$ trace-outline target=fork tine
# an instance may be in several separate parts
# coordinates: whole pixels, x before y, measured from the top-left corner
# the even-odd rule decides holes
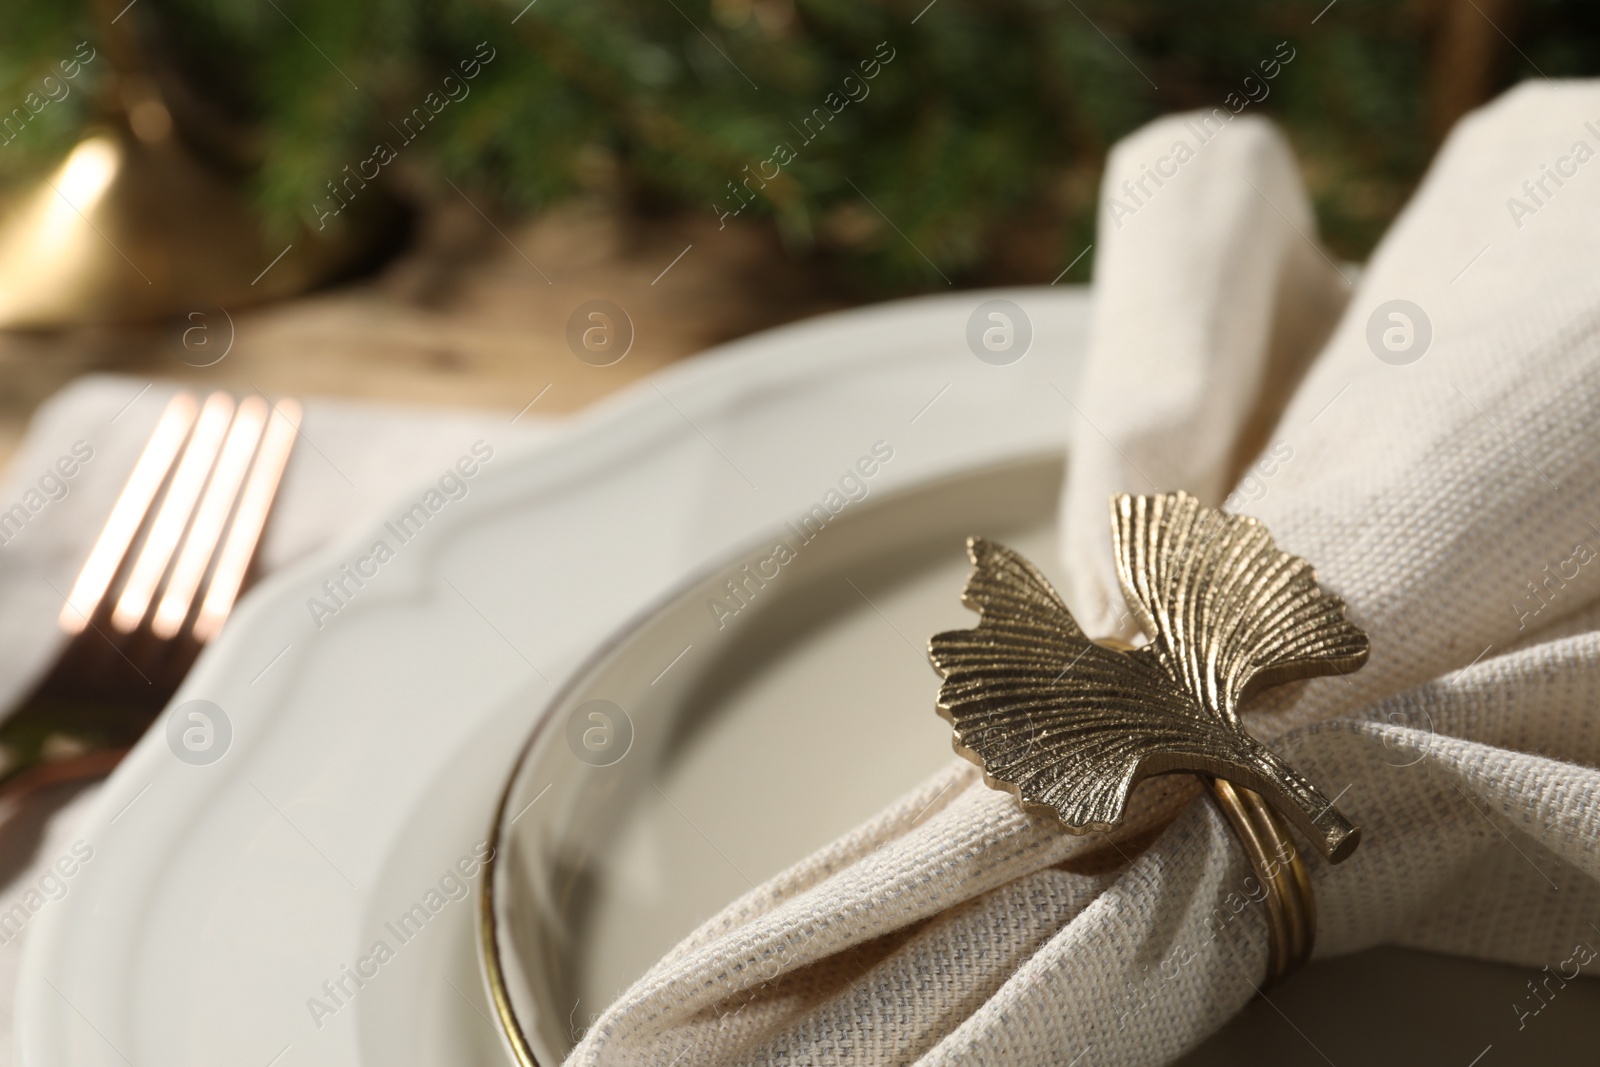
[[[70,635],[82,632],[97,609],[126,554],[194,421],[197,404],[192,394],[181,391],[170,400],[115,504],[59,615],[59,625]]]
[[[233,522],[214,568],[192,631],[197,641],[206,642],[218,632],[232,608],[267,520],[273,500],[297,434],[302,412],[294,400],[285,399],[274,405],[263,440],[247,481]]]
[[[260,397],[252,395],[240,403],[217,462],[150,626],[156,637],[166,639],[176,636],[188,614],[205,571],[220,543],[226,521],[236,502],[239,491],[265,425],[267,405]]]
[[[119,632],[130,633],[136,629],[145,615],[180,538],[186,527],[205,481],[211,470],[234,408],[232,397],[225,392],[217,391],[208,396],[167,492],[112,614],[112,624]]]
[[[229,394],[218,392],[199,405],[191,393],[181,393],[169,403],[145,447],[61,613],[61,624],[72,636],[49,671],[0,723],[0,829],[15,797],[42,785],[105,773],[140,736],[180,686],[202,645],[220,630],[245,580],[298,432],[301,410],[294,401],[250,397],[237,405]],[[191,632],[183,625],[199,600]],[[115,625],[102,629],[107,614]]]

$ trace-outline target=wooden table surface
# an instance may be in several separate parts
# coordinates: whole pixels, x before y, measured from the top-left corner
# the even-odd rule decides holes
[[[624,219],[600,205],[579,202],[520,223],[500,221],[497,229],[464,203],[442,203],[420,218],[411,247],[373,276],[274,305],[211,314],[196,322],[224,342],[232,319],[233,345],[224,359],[208,368],[189,365],[197,358],[183,346],[183,323],[165,328],[96,328],[53,333],[0,334],[0,467],[10,460],[37,405],[82,373],[108,371],[278,397],[324,395],[418,404],[493,407],[516,412],[538,395],[537,411],[573,411],[667,363],[738,336],[842,306],[848,301],[821,293],[813,273],[791,262],[764,226],[730,224],[720,231],[712,214],[652,220]],[[635,327],[635,342],[625,358],[610,367],[593,367],[576,358],[566,342],[567,319],[581,303],[601,297],[624,307]]]

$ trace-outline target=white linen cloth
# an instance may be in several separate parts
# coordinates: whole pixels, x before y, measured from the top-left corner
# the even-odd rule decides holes
[[[1332,867],[1304,846],[1320,912],[1317,956],[1331,956],[1386,942],[1528,965],[1532,977],[1595,968],[1576,946],[1600,945],[1600,84],[1524,85],[1461,123],[1379,248],[1233,501],[1315,566],[1372,638],[1372,658],[1363,671],[1269,690],[1246,717],[1255,734],[1333,797],[1365,841],[1349,861]],[[959,761],[874,820],[727,907],[666,956],[597,1020],[568,1060],[572,1064],[1161,1064],[1195,1045],[1256,995],[1268,948],[1262,910],[1247,901],[1249,866],[1221,816],[1179,777],[1148,782],[1112,841],[1029,816]],[[1338,268],[1315,245],[1307,199],[1281,139],[1267,124],[1236,118],[1200,146],[1191,115],[1148,126],[1114,151],[1105,181],[1090,366],[1077,404],[1064,515],[1065,591],[1090,632],[1124,629],[1107,536],[1106,494],[1186,488],[1221,505],[1236,471],[1229,466],[1259,396],[1274,375],[1292,374],[1315,330],[1299,338],[1283,316],[1309,315],[1337,304]],[[1187,142],[1190,157],[1132,205],[1123,185]],[[1407,300],[1413,346],[1429,325],[1428,347],[1408,347],[1389,300]]]
[[[98,374],[78,380],[39,408],[21,447],[0,478],[0,715],[22,698],[52,662],[64,639],[55,622],[66,593],[176,384]],[[425,409],[316,399],[305,401],[301,439],[295,444],[255,564],[264,576],[300,558],[343,530],[355,527],[415,486],[438,476],[477,440],[509,448],[548,433],[552,424],[529,414],[512,423],[510,412]],[[78,789],[60,788],[37,794],[18,811],[0,812],[0,915],[24,901],[51,863],[71,849],[74,828],[97,784]],[[30,924],[0,939],[0,1067],[15,1063],[12,1010],[19,962]],[[63,455],[80,459],[87,451],[89,460],[57,467]],[[4,515],[19,504],[27,518]]]

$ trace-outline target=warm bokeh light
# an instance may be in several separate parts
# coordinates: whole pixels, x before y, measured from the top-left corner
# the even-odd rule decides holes
[[[67,281],[87,262],[92,242],[105,242],[90,220],[121,166],[121,150],[109,136],[94,136],[80,143],[30,200],[24,203],[0,228],[0,277],[6,281],[0,288],[0,321],[21,309],[58,299]]]
[[[68,157],[51,181],[58,195],[49,219],[65,221],[78,214],[87,215],[96,205],[116,174],[120,161],[120,154],[116,145],[109,137],[95,136],[80,143]]]

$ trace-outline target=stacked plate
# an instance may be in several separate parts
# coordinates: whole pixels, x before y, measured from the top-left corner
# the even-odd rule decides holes
[[[557,1064],[614,994],[728,901],[857,824],[952,758],[924,650],[927,634],[972,622],[959,603],[969,533],[999,537],[1053,571],[1055,501],[1088,307],[1082,291],[1042,289],[910,301],[826,317],[731,344],[615,398],[532,451],[463,440],[464,483],[424,524],[393,525],[434,488],[423,484],[359,531],[249,596],[173,701],[212,700],[232,729],[209,763],[169,748],[169,730],[153,729],[103,790],[75,845],[76,873],[34,921],[17,1000],[22,1063],[35,1067],[145,1064],[378,1067]],[[1464,1011],[1496,1012],[1524,996],[1520,969],[1384,949],[1315,965],[1248,1010],[1185,1062],[1195,1065],[1324,1052],[1392,1063],[1432,1060],[1433,1038]],[[1600,992],[1585,982],[1521,1049],[1581,1050]],[[1014,346],[1005,363],[984,343],[989,329]]]
[[[931,708],[937,682],[922,652],[927,633],[969,622],[958,601],[967,533],[995,535],[1046,561],[1088,305],[1081,291],[1044,289],[917,300],[817,319],[731,344],[614,398],[532,452],[463,440],[476,471],[467,493],[400,540],[385,523],[417,503],[408,497],[308,563],[261,586],[240,608],[173,703],[201,697],[224,709],[232,739],[213,763],[183,761],[153,729],[104,790],[80,835],[93,856],[36,922],[17,1005],[24,1064],[175,1064],[555,1064],[619,988],[727,901],[859,822],[950,758],[948,732]],[[1005,298],[1026,357],[998,363],[981,342],[985,298]],[[325,587],[383,540],[391,556],[329,614]]]

